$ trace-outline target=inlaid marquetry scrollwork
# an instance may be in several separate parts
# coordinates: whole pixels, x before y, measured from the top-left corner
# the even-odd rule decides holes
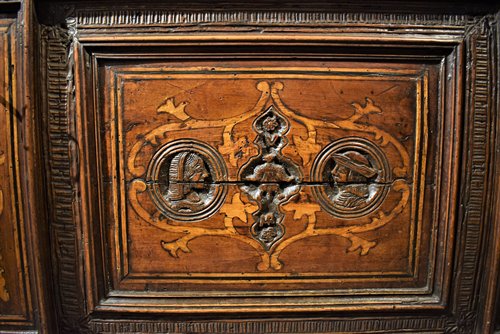
[[[186,101],[176,103],[173,97],[166,98],[156,112],[165,113],[175,117],[179,122],[168,122],[139,137],[129,152],[127,168],[134,178],[128,189],[129,204],[141,219],[162,230],[183,235],[172,241],[162,241],[161,246],[173,257],[179,257],[179,251],[190,253],[189,243],[198,237],[217,236],[235,239],[252,247],[261,256],[257,268],[261,271],[269,269],[280,270],[283,265],[279,258],[284,249],[301,239],[325,235],[334,235],[348,240],[350,244],[346,251],[367,255],[379,240],[367,240],[361,233],[379,229],[395,219],[407,206],[410,195],[410,187],[406,180],[409,173],[409,154],[402,144],[390,134],[361,119],[370,114],[383,112],[381,107],[367,97],[365,104],[352,102],[353,115],[347,118],[328,122],[306,117],[286,106],[278,93],[285,88],[281,82],[259,82],[256,88],[262,93],[252,110],[234,117],[214,120],[197,119],[190,116]],[[185,139],[163,143],[169,132],[221,127],[221,144],[214,147],[192,139]],[[343,137],[323,147],[318,141],[318,129],[352,131],[365,135],[354,137]],[[236,184],[240,187],[225,201],[226,167],[222,157],[233,167],[240,167]],[[355,224],[316,227],[317,215],[321,210],[341,220],[356,220]],[[285,219],[289,212],[291,221],[306,218],[307,224],[303,231],[287,237]],[[247,136],[233,131],[236,125],[253,118],[255,137],[252,145]],[[195,222],[206,218],[218,212],[223,220],[223,227],[197,226]],[[146,146],[158,147],[147,168],[140,163],[139,155]],[[312,194],[302,191],[303,167],[312,164],[310,178]],[[157,210],[153,211],[141,203],[142,193],[148,191]],[[304,127],[308,135],[292,135],[291,141],[287,138],[291,127]],[[297,154],[296,158],[287,157],[282,151],[287,145]],[[235,221],[248,225],[247,234],[234,227]],[[389,146],[395,154],[389,164],[384,152]],[[393,200],[385,206],[385,199],[391,191]],[[253,156],[248,156],[255,148],[259,152]]]
[[[391,209],[388,213],[381,211],[375,211],[376,215],[364,217],[367,222],[354,225],[337,227],[319,228],[315,227],[316,219],[315,214],[321,209],[319,205],[315,204],[306,205],[298,203],[292,202],[282,208],[286,211],[293,212],[294,219],[299,219],[306,215],[308,219],[308,224],[305,230],[285,241],[277,247],[271,257],[271,266],[275,269],[279,269],[283,266],[279,260],[279,256],[282,251],[293,242],[310,237],[326,235],[335,235],[346,239],[350,241],[350,245],[347,249],[348,253],[358,251],[360,255],[367,255],[371,249],[377,245],[377,242],[368,240],[358,235],[359,234],[375,230],[384,226],[396,218],[403,210],[406,206],[408,202],[410,194],[410,188],[406,181],[402,179],[398,179],[391,184],[390,188],[396,192],[400,193],[400,199]]]
[[[357,121],[370,114],[382,113],[382,109],[370,98],[366,98],[366,103],[363,105],[357,102],[350,103],[354,111],[353,115],[346,119],[338,120],[327,122],[318,119],[314,119],[303,116],[288,108],[282,101],[279,93],[284,87],[281,82],[276,82],[272,84],[271,91],[272,100],[284,115],[299,122],[306,128],[308,137],[294,136],[293,141],[302,160],[304,166],[321,150],[321,146],[317,142],[317,129],[326,128],[359,131],[373,136],[374,140],[381,146],[393,145],[398,152],[402,161],[398,166],[394,166],[392,172],[396,178],[400,178],[407,177],[409,172],[409,154],[403,145],[393,136],[387,132],[375,126]]]
[[[168,133],[188,129],[194,130],[198,129],[223,128],[223,143],[219,147],[219,151],[224,154],[234,154],[232,160],[236,159],[235,155],[239,152],[239,150],[233,152],[232,148],[241,147],[246,140],[246,137],[238,137],[232,132],[235,125],[258,115],[263,109],[269,99],[270,93],[270,85],[266,82],[260,82],[256,87],[262,94],[253,109],[243,114],[230,118],[215,120],[209,120],[197,119],[190,117],[186,118],[184,109],[185,105],[182,104],[182,112],[178,111],[179,107],[168,107],[163,105],[170,105],[170,102],[166,102],[159,107],[157,113],[167,113],[181,120],[183,122],[169,122],[156,128],[142,136],[133,146],[129,153],[129,157],[127,161],[127,167],[130,173],[135,177],[142,177],[146,171],[146,167],[141,165],[137,165],[137,158],[145,146],[156,146],[161,144],[161,138],[165,138]],[[173,99],[171,102],[174,105]]]

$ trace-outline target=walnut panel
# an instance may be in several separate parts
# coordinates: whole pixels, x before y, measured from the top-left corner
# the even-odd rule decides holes
[[[339,294],[349,288],[351,295],[368,293],[421,295],[432,291],[432,279],[437,261],[433,254],[437,236],[433,229],[434,195],[429,184],[439,182],[434,155],[428,153],[429,137],[436,151],[438,128],[437,101],[439,65],[330,62],[290,62],[285,65],[277,62],[232,64],[186,67],[186,62],[147,66],[141,65],[101,65],[102,111],[103,182],[112,259],[107,268],[113,278],[113,294],[147,289],[169,295],[168,291],[218,290],[224,291],[245,289],[257,293],[297,289],[319,294]],[[189,159],[201,170],[196,181],[178,181],[187,168]],[[357,169],[357,175],[345,168]]]
[[[18,140],[18,122],[15,116],[18,112],[16,108],[15,47],[15,25],[12,20],[0,20],[0,89],[2,98],[1,102],[3,106],[0,112],[0,321],[3,326],[29,324],[30,313],[30,301],[27,294],[28,284],[27,280],[28,274],[24,263],[26,261],[22,207],[20,200],[19,167]]]

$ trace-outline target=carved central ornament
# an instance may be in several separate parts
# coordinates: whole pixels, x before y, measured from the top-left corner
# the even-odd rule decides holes
[[[284,236],[284,227],[282,223],[284,216],[281,206],[300,190],[301,173],[299,167],[291,160],[283,156],[281,151],[287,144],[286,134],[289,129],[289,122],[272,106],[254,120],[253,129],[258,134],[254,142],[259,147],[259,155],[251,159],[241,170],[239,178],[247,184],[240,188],[258,205],[259,209],[253,214],[254,222],[251,228],[252,236],[262,244],[267,251]]]
[[[172,257],[179,257],[179,252],[191,253],[189,242],[195,239],[209,236],[235,239],[252,247],[260,256],[257,270],[280,270],[283,265],[279,258],[283,250],[297,241],[320,235],[332,235],[349,240],[348,252],[357,252],[363,256],[378,244],[378,240],[367,240],[363,233],[379,229],[395,219],[407,206],[410,195],[410,187],[407,180],[409,173],[409,154],[402,144],[390,134],[375,126],[366,123],[366,116],[383,112],[370,98],[363,104],[354,102],[349,106],[353,111],[352,116],[343,119],[327,121],[307,117],[287,107],[278,93],[285,88],[282,83],[261,81],[256,85],[261,94],[253,109],[241,115],[218,120],[192,118],[186,110],[187,102],[176,103],[170,96],[158,109],[158,114],[167,114],[177,120],[167,122],[139,138],[130,150],[127,165],[133,178],[128,189],[129,203],[139,217],[150,224],[173,235],[182,235],[174,240],[162,241],[161,245]],[[194,131],[221,127],[220,145],[216,147],[195,139],[169,139],[168,133],[190,130]],[[319,211],[331,215],[338,223],[319,227],[315,225]],[[148,165],[142,165],[142,150],[149,145],[157,148]],[[338,134],[326,145],[318,140],[319,128]],[[234,127],[252,119],[252,132],[236,132]],[[301,232],[287,236],[287,225],[295,223],[302,227],[305,221],[306,225]],[[224,227],[206,226],[215,219],[221,219]],[[237,180],[228,180],[228,171],[237,169]],[[302,135],[290,135],[293,127],[299,128]],[[146,203],[142,192],[147,192],[153,205]],[[385,152],[392,149],[390,165]],[[360,135],[345,137],[346,130]],[[246,224],[246,228],[236,227],[235,222]]]

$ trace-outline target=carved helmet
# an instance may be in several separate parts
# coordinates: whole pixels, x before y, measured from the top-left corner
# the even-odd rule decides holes
[[[343,166],[349,170],[347,180],[353,182],[360,181],[364,181],[368,178],[375,176],[378,172],[377,170],[371,167],[370,163],[366,157],[360,153],[355,151],[349,151],[342,153],[335,153],[331,155],[337,165]]]

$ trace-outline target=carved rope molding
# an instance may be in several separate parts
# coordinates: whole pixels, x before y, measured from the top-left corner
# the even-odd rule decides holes
[[[76,32],[73,28],[67,29],[60,27],[45,26],[41,29],[43,76],[46,93],[44,97],[46,137],[48,150],[45,158],[48,166],[47,175],[51,201],[50,212],[50,231],[54,241],[52,250],[54,261],[54,273],[59,309],[62,321],[62,330],[66,332],[84,332],[86,324],[81,320],[84,313],[84,297],[80,289],[81,281],[79,274],[79,252],[77,232],[75,211],[76,189],[74,173],[75,155],[71,153],[74,148],[72,132],[70,128],[70,119],[72,115],[71,104],[74,88],[72,73],[73,61],[72,47]]]

